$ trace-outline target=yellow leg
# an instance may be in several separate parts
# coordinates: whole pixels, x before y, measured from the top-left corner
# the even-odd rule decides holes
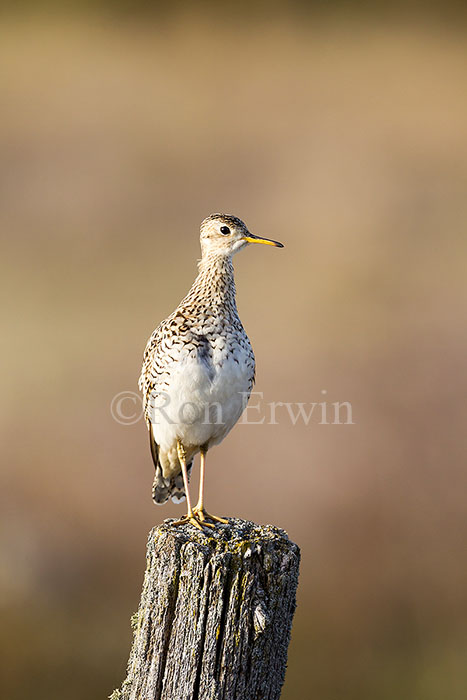
[[[200,474],[199,497],[197,505],[196,505],[193,510],[194,515],[206,526],[213,527],[215,526],[205,521],[208,519],[221,523],[228,524],[228,520],[220,517],[209,514],[204,507],[204,493],[205,471],[205,465],[207,449],[203,446],[200,451]]]
[[[188,476],[186,464],[186,453],[181,443],[178,440],[177,445],[177,450],[182,472],[184,484],[187,503],[187,515],[171,524],[176,526],[189,523],[202,531],[203,527],[200,520],[193,511],[192,507],[188,485]]]
[[[198,502],[195,508],[198,510],[203,511],[204,509],[204,494],[205,472],[205,462],[207,450],[203,446],[200,451],[200,474],[199,491],[199,495]]]

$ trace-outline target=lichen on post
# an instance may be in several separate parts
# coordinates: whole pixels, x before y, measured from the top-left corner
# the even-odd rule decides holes
[[[298,580],[300,551],[282,529],[232,518],[227,525],[219,525],[208,533],[200,532],[190,525],[173,526],[169,520],[150,531],[147,550],[147,565],[139,609],[132,619],[134,638],[128,665],[128,675],[121,688],[112,694],[112,700],[260,700],[278,700],[283,683]]]

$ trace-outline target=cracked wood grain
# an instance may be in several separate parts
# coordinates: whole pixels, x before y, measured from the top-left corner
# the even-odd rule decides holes
[[[272,526],[260,526],[248,521],[229,519],[228,525],[219,525],[211,533],[201,533],[190,525],[172,526],[169,520],[150,532],[147,550],[147,565],[139,609],[133,617],[134,639],[128,665],[128,675],[121,688],[112,694],[111,700],[278,700],[283,683],[297,587],[300,555],[298,547],[290,541],[284,531]]]

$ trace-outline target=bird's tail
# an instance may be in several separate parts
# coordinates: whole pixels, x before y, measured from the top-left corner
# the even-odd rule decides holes
[[[182,502],[186,497],[182,474],[181,472],[174,477],[166,478],[163,475],[162,468],[159,461],[158,446],[154,439],[152,428],[149,425],[150,444],[152,456],[155,468],[155,475],[152,488],[152,498],[157,505],[163,505],[170,497],[175,504]],[[188,477],[190,476],[192,467],[192,460],[187,466]]]

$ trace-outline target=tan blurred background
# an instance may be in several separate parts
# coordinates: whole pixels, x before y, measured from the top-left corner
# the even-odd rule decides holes
[[[278,425],[240,425],[210,457],[206,498],[214,511],[282,526],[301,547],[304,561],[283,699],[458,700],[467,694],[467,646],[466,473],[461,451],[465,422],[467,151],[467,46],[462,17],[456,20],[455,5],[426,14],[367,13],[343,3],[325,15],[301,5],[244,5],[229,13],[207,3],[197,13],[182,5],[148,13],[145,4],[102,5],[98,13],[87,4],[60,14],[45,4],[1,17],[0,207],[2,320],[1,629],[2,696],[11,700],[99,700],[122,682],[131,639],[129,617],[138,605],[148,530],[163,519],[183,513],[181,507],[156,508],[151,501],[152,467],[144,424],[122,425],[111,418],[110,403],[119,391],[135,391],[143,349],[150,332],[177,304],[196,275],[199,221],[213,211],[228,211],[245,219],[253,232],[284,241],[285,250],[250,248],[235,259],[239,310],[258,357],[257,387],[267,402],[351,401],[355,425],[295,425],[278,409]]]

